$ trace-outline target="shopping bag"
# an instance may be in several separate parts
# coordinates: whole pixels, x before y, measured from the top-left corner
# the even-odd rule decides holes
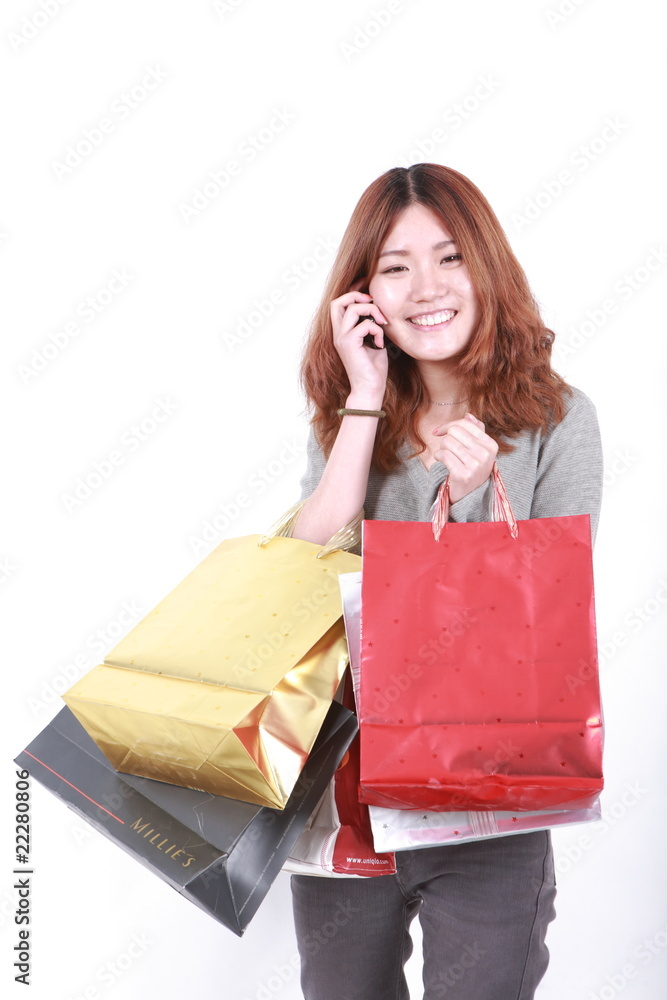
[[[602,788],[602,721],[597,663],[590,525],[588,514],[515,521],[497,467],[493,467],[494,511],[503,520],[475,523],[447,523],[448,485],[445,479],[433,508],[433,523],[364,520],[362,527],[362,646],[359,709],[361,749],[360,799],[369,805],[442,811],[538,810],[568,806],[590,807]]]
[[[292,849],[284,867],[291,873],[335,877],[370,877],[396,873],[394,853],[379,853],[374,846],[368,807],[360,803],[358,798],[359,778],[359,739],[356,735],[321,800]],[[354,697],[350,673],[345,676],[342,700],[348,709],[354,710]],[[339,579],[355,574],[343,574]]]
[[[601,808],[598,796],[589,807],[554,810],[530,811],[492,811],[446,812],[384,808],[375,806],[368,806],[375,850],[382,851],[413,850],[424,847],[433,847],[538,831],[563,826],[598,821],[601,817]]]
[[[359,802],[359,739],[357,734],[322,799],[290,853],[285,868],[288,872],[335,877],[369,877],[396,873],[395,859],[392,852],[379,852],[374,845],[368,806]],[[343,704],[354,711],[359,669],[360,572],[340,573],[338,577],[349,651],[349,668],[342,691]]]
[[[63,699],[117,770],[276,808],[285,807],[343,675],[348,658],[336,573],[359,568],[360,557],[340,549],[357,544],[359,516],[334,535],[326,546],[287,537],[305,500],[298,502],[263,536],[247,536],[223,541],[111,650],[103,662],[70,687]]]
[[[357,730],[356,717],[339,703],[332,703],[315,744],[283,810],[262,807],[116,771],[67,707],[15,758],[18,766],[56,795],[76,813],[178,891],[237,934],[241,936],[262,901]]]
[[[392,852],[423,847],[436,846],[547,829],[557,826],[595,821],[601,818],[600,798],[596,798],[589,808],[563,808],[556,810],[503,812],[495,811],[444,812],[359,805],[359,809],[368,811],[374,847],[377,852]],[[354,680],[355,697],[359,697],[361,648],[360,620],[361,616],[361,590],[362,572],[339,574],[345,626],[349,649],[351,675]]]

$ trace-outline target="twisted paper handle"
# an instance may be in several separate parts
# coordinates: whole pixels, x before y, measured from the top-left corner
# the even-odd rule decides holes
[[[339,550],[348,550],[358,544],[361,538],[361,523],[364,517],[364,509],[363,506],[359,513],[350,521],[335,533],[316,555],[318,559],[330,553]],[[306,500],[302,500],[296,503],[283,514],[259,540],[258,547],[266,544],[273,538],[278,536],[291,537],[296,519]]]
[[[493,521],[505,521],[508,525],[512,538],[518,538],[518,527],[499,469],[494,461],[491,475],[493,483]],[[447,475],[439,488],[435,503],[432,521],[434,538],[438,541],[442,531],[448,522],[450,506],[449,479]]]

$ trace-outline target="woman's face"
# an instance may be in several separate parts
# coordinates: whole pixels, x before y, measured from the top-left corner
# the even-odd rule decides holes
[[[480,321],[480,309],[467,269],[451,236],[438,218],[425,206],[415,203],[402,211],[384,242],[375,270],[369,282],[369,293],[388,321],[383,328],[393,343],[417,360],[430,361],[446,360],[456,355],[468,344]]]

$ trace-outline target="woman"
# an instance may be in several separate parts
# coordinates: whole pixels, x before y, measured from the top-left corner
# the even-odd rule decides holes
[[[355,517],[426,521],[442,480],[449,474],[452,521],[490,520],[492,463],[497,462],[517,519],[589,513],[595,537],[603,479],[600,440],[594,407],[582,392],[567,385],[549,365],[553,333],[544,326],[524,274],[493,211],[479,190],[462,174],[434,163],[388,170],[364,191],[346,230],[307,343],[301,369],[302,385],[314,409],[301,499],[307,499],[294,525],[293,536],[322,544]],[[555,879],[550,833],[539,832],[396,853],[396,875],[330,879],[299,875],[292,876],[295,919],[302,961],[302,984],[306,1000],[403,1000],[409,996],[402,967],[412,950],[408,924],[418,913],[423,932],[425,999],[530,1000],[547,967],[546,930],[554,915]],[[336,913],[336,931],[314,950],[312,932]]]

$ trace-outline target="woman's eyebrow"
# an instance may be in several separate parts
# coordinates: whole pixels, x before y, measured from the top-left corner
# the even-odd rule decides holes
[[[379,258],[391,255],[409,256],[410,251],[406,249],[396,249],[392,250],[387,250],[379,254]],[[455,243],[452,239],[434,244],[432,248],[434,250],[438,250]]]

